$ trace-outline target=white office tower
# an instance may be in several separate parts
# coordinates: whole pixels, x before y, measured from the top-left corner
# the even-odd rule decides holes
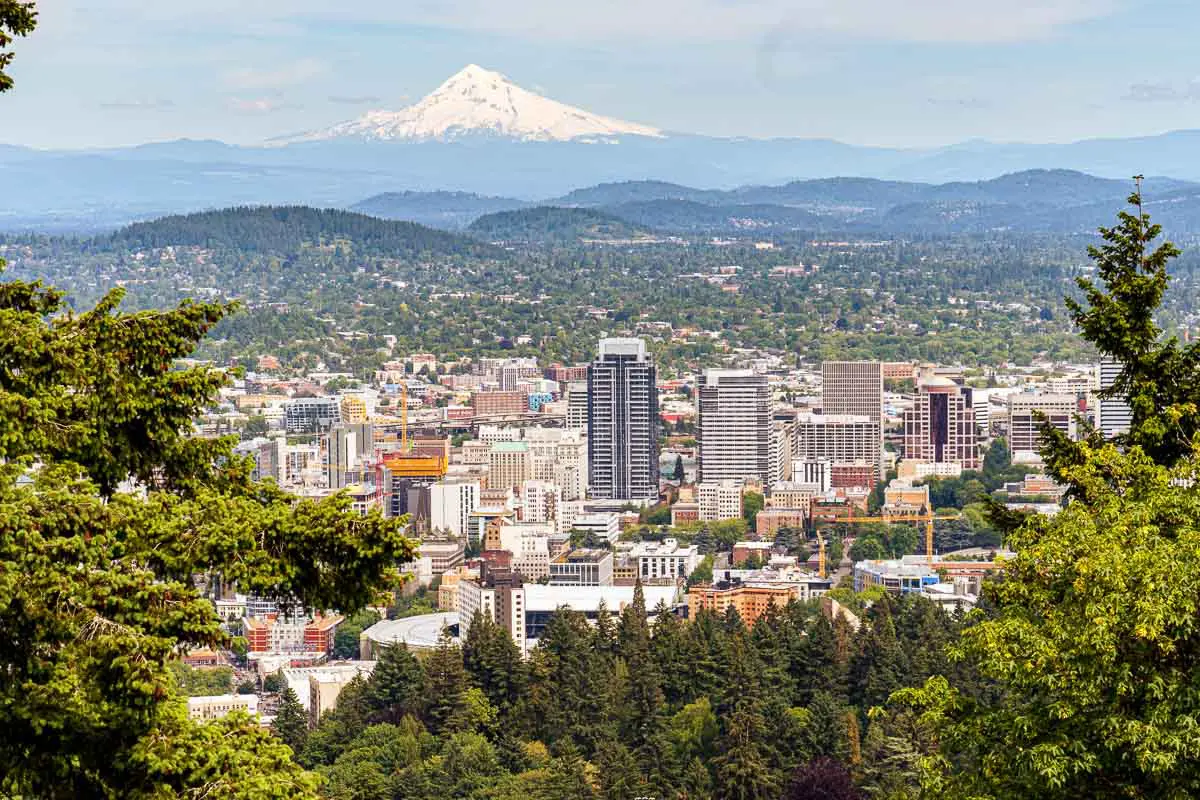
[[[873,460],[878,463],[878,473],[881,480],[885,476],[883,435],[884,415],[883,371],[881,362],[857,361],[831,361],[822,363],[822,412],[829,416],[864,416],[878,422],[878,453]]]
[[[435,531],[447,531],[456,537],[465,537],[470,529],[470,514],[480,507],[481,486],[479,481],[443,481],[430,486],[430,528]]]
[[[771,486],[779,482],[791,480],[792,472],[792,439],[790,430],[788,425],[781,421],[772,422],[770,445],[770,463],[769,480],[765,486]]]
[[[567,384],[567,428],[586,433],[588,416],[588,402],[587,383],[583,381],[572,381]]]
[[[1126,399],[1118,397],[1101,397],[1099,402],[1097,426],[1106,440],[1129,432],[1132,421],[1132,411]],[[1110,360],[1103,360],[1098,367],[1099,384],[1101,393],[1112,389],[1122,369],[1123,364]]]
[[[328,443],[327,454],[327,487],[334,490],[340,490],[345,488],[349,485],[348,474],[358,457],[356,444],[357,438],[355,433],[343,426],[336,425],[331,428],[327,438]]]
[[[701,482],[756,479],[768,486],[772,481],[771,452],[772,422],[770,412],[770,397],[766,377],[746,370],[707,370],[698,387],[699,470]]]
[[[739,480],[726,480],[722,481],[702,482],[697,484],[697,498],[700,521],[718,521],[742,518],[743,512],[743,497],[744,483]]]
[[[557,484],[540,480],[530,480],[523,484],[521,493],[522,509],[521,517],[524,522],[553,524],[556,532],[563,532],[559,511],[563,502],[563,491]]]
[[[528,479],[554,483],[561,487],[563,498],[569,500],[582,499],[586,496],[587,484],[587,447],[585,434],[575,430],[536,427],[524,429],[524,443],[528,445],[530,456],[530,473]]]
[[[975,389],[972,393],[972,401],[977,435],[983,439],[989,438],[991,434],[991,406],[992,392],[985,389]]]
[[[648,355],[644,340],[629,338],[601,339],[598,358],[588,368],[588,453],[590,494],[596,499],[655,503],[659,495],[659,421],[656,370]]]
[[[842,415],[865,416],[877,419],[882,423],[883,415],[883,387],[882,364],[878,362],[862,362],[832,361],[822,363],[822,412],[827,415]]]
[[[793,432],[793,460],[810,462],[827,461],[834,465],[871,465],[876,471],[876,480],[882,480],[884,474],[882,467],[880,430],[878,418],[862,415],[834,415],[805,413],[798,415]],[[793,465],[793,480],[799,480],[795,474]]]
[[[1008,399],[1008,443],[1012,459],[1016,463],[1036,464],[1041,462],[1040,450],[1044,441],[1042,434],[1043,419],[1071,439],[1076,438],[1076,417],[1078,413],[1078,400],[1076,396],[1067,394],[1054,394],[1026,391],[1010,395]]]
[[[285,423],[287,434],[308,434],[320,432],[341,421],[341,403],[337,397],[315,397],[311,398],[296,398],[287,403],[285,410]]]

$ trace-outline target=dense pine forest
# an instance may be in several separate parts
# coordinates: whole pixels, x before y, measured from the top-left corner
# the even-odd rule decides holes
[[[560,610],[526,662],[507,633],[489,621],[475,620],[460,648],[446,637],[434,653],[415,655],[402,646],[385,649],[371,678],[346,687],[335,709],[308,733],[294,698],[286,699],[274,729],[296,750],[298,762],[327,776],[329,797],[362,800],[431,800],[450,797],[494,800],[585,798],[629,800],[636,797],[771,800],[817,796],[903,798],[918,796],[918,759],[933,752],[933,736],[910,711],[880,709],[894,690],[920,686],[931,675],[948,675],[968,697],[981,690],[969,664],[948,662],[945,649],[965,623],[961,614],[949,614],[919,597],[885,597],[871,605],[857,631],[840,616],[831,622],[814,602],[771,609],[748,628],[734,612],[682,620],[660,608],[652,630],[638,593],[632,605],[592,626],[576,612]],[[809,783],[819,782],[840,794],[810,795]]]

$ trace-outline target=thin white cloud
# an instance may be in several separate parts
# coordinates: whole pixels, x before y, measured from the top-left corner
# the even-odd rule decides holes
[[[142,0],[106,0],[107,12],[151,23],[182,20],[227,25],[230,18],[238,18],[240,26],[275,28],[313,19],[341,22],[426,25],[547,40],[594,41],[651,40],[655,39],[724,41],[757,37],[779,30],[795,33],[835,34],[887,41],[997,43],[1044,38],[1071,24],[1104,17],[1129,0],[650,0],[480,0],[348,0],[332,11],[325,0],[188,0],[148,4]],[[95,6],[89,0],[44,0],[74,7],[78,12]]]
[[[165,98],[130,100],[118,100],[103,102],[98,105],[102,108],[109,110],[134,111],[161,111],[175,108],[175,104],[172,100]]]
[[[357,105],[374,104],[382,102],[382,98],[372,95],[363,95],[359,96],[345,95],[332,95],[327,98],[330,103],[342,105]]]
[[[245,67],[227,71],[222,78],[226,85],[234,89],[249,90],[277,89],[305,83],[327,71],[327,65],[314,59],[302,59],[291,63],[265,69],[260,69]]]
[[[255,115],[270,114],[287,110],[294,110],[300,108],[298,105],[281,101],[277,99],[260,97],[256,98],[245,98],[235,97],[228,100],[228,107],[233,111],[240,114]]]
[[[613,0],[607,3],[518,0],[502,3],[491,0],[456,0],[425,9],[423,23],[540,37],[592,39],[655,38],[726,40],[782,31],[793,33],[830,33],[874,39],[926,42],[1005,42],[1042,38],[1067,25],[1102,16],[1112,10],[1109,0],[653,0]]]
[[[1128,89],[1124,99],[1128,101],[1143,103],[1192,103],[1200,101],[1200,78],[1194,78],[1181,84],[1169,82],[1141,82],[1132,84]]]

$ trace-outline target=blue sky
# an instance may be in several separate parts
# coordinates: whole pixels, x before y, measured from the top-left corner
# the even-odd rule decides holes
[[[413,102],[470,61],[501,72],[526,87],[589,110],[671,130],[725,136],[829,137],[855,143],[922,146],[980,138],[1039,142],[1145,134],[1200,126],[1200,3],[1188,0],[590,0],[140,0],[40,0],[41,25],[31,38],[18,41],[14,91],[0,99],[0,142],[46,147],[111,146],[186,137],[245,143],[329,125],[375,108],[395,109]]]

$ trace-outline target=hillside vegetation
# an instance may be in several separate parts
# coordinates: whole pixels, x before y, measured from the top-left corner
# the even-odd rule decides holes
[[[92,240],[92,248],[109,250],[134,250],[181,246],[263,253],[291,254],[307,247],[350,245],[360,253],[398,257],[415,257],[425,254],[486,255],[488,248],[467,238],[409,222],[386,220],[346,211],[295,206],[242,207],[167,217],[152,221],[133,224],[110,235]]]
[[[501,212],[480,217],[467,228],[471,234],[492,242],[530,242],[596,240],[622,240],[648,236],[652,232],[606,212],[592,209],[543,206],[531,209]]]

